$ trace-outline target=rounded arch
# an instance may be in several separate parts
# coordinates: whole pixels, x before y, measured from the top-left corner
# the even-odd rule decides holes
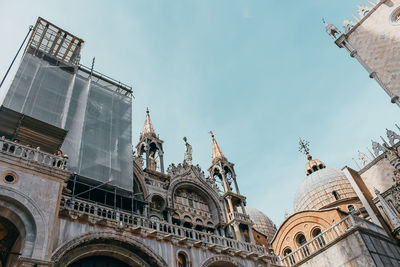
[[[149,200],[151,204],[151,208],[154,209],[161,211],[165,209],[167,205],[166,202],[165,198],[160,194],[156,193],[152,193],[154,194],[150,194],[147,199]]]
[[[176,179],[172,181],[168,190],[167,195],[167,207],[173,208],[175,203],[174,202],[174,196],[177,190],[181,188],[187,187],[192,189],[198,193],[202,194],[208,202],[211,208],[215,209],[215,213],[213,214],[219,223],[223,222],[225,219],[222,206],[219,200],[219,197],[215,191],[206,188],[202,184],[186,179],[180,178],[182,179]]]
[[[313,238],[317,236],[322,233],[322,230],[320,226],[314,226],[310,231],[310,237]]]
[[[192,263],[190,258],[189,253],[182,249],[178,249],[176,253],[176,257],[177,265],[179,267],[187,267],[192,266]]]
[[[291,247],[287,246],[283,249],[283,256],[287,256],[288,254],[292,253],[292,251]]]
[[[52,256],[52,261],[54,261],[54,267],[60,267],[67,266],[72,263],[84,258],[96,255],[108,256],[113,257],[126,263],[132,266],[151,266],[166,267],[168,266],[164,259],[157,254],[150,248],[143,243],[140,239],[136,237],[123,235],[110,232],[97,232],[95,233],[90,233],[80,236],[65,243],[55,250]]]
[[[20,254],[23,256],[42,259],[47,257],[48,248],[48,223],[42,212],[31,198],[14,189],[3,186],[0,186],[0,212],[1,216],[13,222],[21,234],[22,242]]]
[[[242,264],[237,260],[231,257],[224,255],[218,255],[220,256],[215,256],[208,259],[203,262],[200,266],[203,267],[243,267],[244,265]]]
[[[300,247],[308,242],[306,238],[305,233],[301,231],[300,231],[296,233],[294,237],[294,240],[297,246]]]

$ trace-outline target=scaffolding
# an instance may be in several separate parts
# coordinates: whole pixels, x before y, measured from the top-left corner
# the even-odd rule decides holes
[[[16,74],[3,102],[4,106],[15,111],[60,128],[68,132],[61,149],[63,153],[69,156],[69,170],[75,172],[81,176],[93,179],[100,182],[106,182],[111,180],[113,185],[131,191],[133,180],[133,170],[131,137],[132,125],[132,87],[129,86],[85,66],[78,64],[80,49],[83,44],[83,40],[65,31],[43,19],[39,17]]]
[[[40,17],[39,17],[34,27],[33,32],[26,48],[25,52],[29,51],[34,54],[41,53],[45,54],[54,58],[66,64],[78,65],[80,58],[80,52],[84,42],[83,40],[58,27],[55,25]]]

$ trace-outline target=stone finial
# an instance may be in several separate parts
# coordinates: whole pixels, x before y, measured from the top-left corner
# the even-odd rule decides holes
[[[335,25],[331,24],[327,24],[323,18],[322,20],[325,25],[326,32],[335,40],[339,37],[335,35],[340,35],[341,33],[340,31]]]
[[[384,147],[380,144],[372,140],[371,139],[372,144],[372,148],[375,155],[377,157],[379,156],[380,152],[385,152],[385,151]]]
[[[344,20],[343,22],[343,26],[345,30],[346,33],[350,31],[356,24],[354,21],[350,20]]]
[[[362,166],[363,167],[365,167],[369,162],[370,164],[371,160],[367,155],[362,152],[358,151],[358,157]]]
[[[386,129],[387,132],[386,133],[389,140],[390,145],[393,146],[395,144],[395,140],[396,140],[400,141],[400,135],[399,135],[393,131],[388,129]]]
[[[364,5],[360,5],[359,7],[358,5],[357,12],[359,14],[360,18],[361,19],[365,17],[371,10],[372,8],[368,6]]]

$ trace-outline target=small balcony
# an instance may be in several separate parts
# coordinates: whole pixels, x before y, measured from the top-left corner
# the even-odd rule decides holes
[[[62,156],[54,155],[41,151],[40,148],[34,148],[20,144],[16,142],[8,140],[3,137],[0,140],[0,153],[20,158],[28,161],[32,161],[49,167],[54,168],[65,170],[67,169],[67,161],[68,157],[66,155]]]
[[[229,222],[235,219],[241,222],[247,223],[251,223],[251,220],[249,215],[237,212],[238,211],[233,211],[235,212],[229,212],[228,216],[228,220]]]

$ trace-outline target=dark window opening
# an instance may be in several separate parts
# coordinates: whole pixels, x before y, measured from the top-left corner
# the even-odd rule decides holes
[[[179,251],[177,259],[178,265],[178,267],[186,267],[188,266],[187,261],[186,255],[184,253],[180,252]]]
[[[291,255],[287,258],[289,258],[289,261],[290,265],[294,265],[296,263],[295,259],[293,255]],[[292,250],[290,248],[286,248],[288,249],[285,249],[283,254],[284,256],[285,257],[292,253]]]
[[[339,195],[337,191],[333,191],[332,193],[335,199],[335,200],[339,200],[340,199]]]
[[[355,212],[355,209],[353,205],[349,205],[348,207],[348,211],[351,213]]]
[[[304,246],[303,248],[302,246],[307,244],[307,241],[304,235],[303,234],[299,234],[296,239],[297,243],[299,247],[302,247],[301,250],[302,255],[303,253],[303,257],[308,257],[310,254],[308,247],[309,246]]]
[[[12,175],[6,175],[4,178],[6,182],[11,183],[13,183],[15,181],[15,177]]]
[[[317,242],[319,246],[320,247],[326,246],[324,245],[326,244],[325,241],[324,237],[321,234],[321,229],[317,228],[313,230],[312,235],[315,238],[317,238]]]

